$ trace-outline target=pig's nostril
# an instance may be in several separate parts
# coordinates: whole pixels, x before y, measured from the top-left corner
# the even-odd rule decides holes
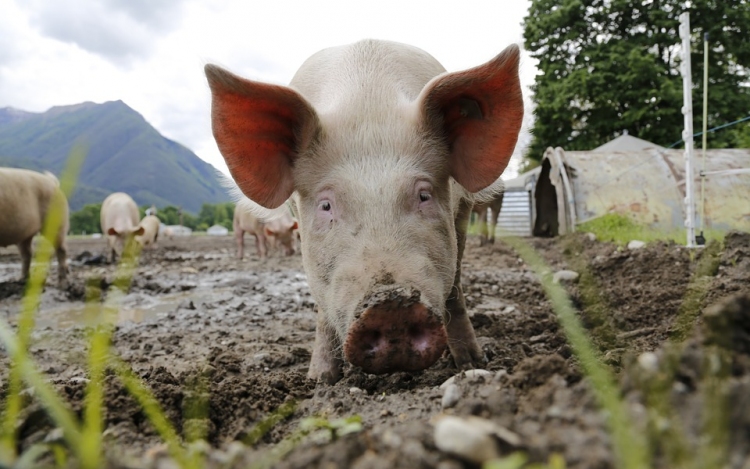
[[[382,333],[377,330],[372,330],[364,333],[361,338],[366,352],[371,353],[377,352],[381,347],[383,339]]]

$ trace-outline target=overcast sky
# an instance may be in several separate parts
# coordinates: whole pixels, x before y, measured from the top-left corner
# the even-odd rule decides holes
[[[0,0],[0,108],[8,106],[38,113],[55,106],[91,101],[99,103],[120,99],[140,113],[165,136],[187,146],[199,156],[226,173],[226,168],[210,132],[210,96],[202,68],[205,63],[215,63],[248,78],[287,85],[299,65],[314,52],[326,47],[349,43],[365,38],[386,39],[415,45],[430,53],[450,71],[464,69],[486,62],[511,43],[523,44],[521,23],[528,9],[530,0],[415,1],[411,0],[344,1],[222,0]],[[524,52],[521,65],[521,77],[528,103],[528,89],[536,72],[534,61]],[[527,142],[529,136],[523,135],[517,150]],[[525,123],[530,124],[530,112]]]

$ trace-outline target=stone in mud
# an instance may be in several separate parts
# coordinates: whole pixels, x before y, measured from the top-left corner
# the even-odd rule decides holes
[[[445,388],[444,391],[441,402],[442,409],[452,408],[457,404],[460,399],[462,395],[461,389],[454,382]]]
[[[479,377],[487,377],[492,376],[492,372],[482,369],[472,369],[457,374],[448,379],[440,385],[440,390],[445,390],[449,386],[453,384],[462,377],[469,381],[475,381]]]
[[[471,416],[465,418],[443,415],[436,417],[434,437],[436,447],[442,451],[459,457],[475,464],[481,464],[489,460],[501,456],[503,452],[520,447],[521,443],[520,437],[514,433],[488,420],[482,418]]]
[[[645,242],[638,240],[630,240],[632,241],[628,242],[627,247],[630,250],[635,250],[643,248],[646,244]]]
[[[553,283],[570,282],[574,281],[579,278],[579,274],[577,272],[570,270],[561,270],[556,272],[553,276]]]

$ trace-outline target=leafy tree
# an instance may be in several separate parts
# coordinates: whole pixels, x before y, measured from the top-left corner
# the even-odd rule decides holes
[[[70,213],[69,220],[70,225],[69,229],[72,234],[84,234],[101,233],[100,212],[102,203],[96,204],[86,204],[81,210]]]
[[[627,130],[631,134],[667,147],[680,140],[683,126],[680,60],[679,15],[689,9],[692,32],[692,62],[694,125],[697,133],[702,127],[703,33],[708,31],[710,42],[709,63],[708,128],[719,125],[750,115],[750,84],[748,78],[750,59],[750,0],[533,0],[528,15],[524,20],[525,46],[539,62],[540,72],[533,86],[536,116],[528,158],[539,161],[548,146],[561,146],[570,150],[588,150],[603,144]],[[746,132],[728,131],[708,134],[708,145],[715,148],[737,147],[747,143]]]

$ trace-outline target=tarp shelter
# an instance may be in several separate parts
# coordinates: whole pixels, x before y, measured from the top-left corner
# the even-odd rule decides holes
[[[214,225],[207,229],[207,233],[208,235],[217,236],[224,236],[228,235],[229,231],[226,227],[219,225]]]
[[[665,230],[684,229],[685,211],[685,163],[683,150],[670,150],[628,135],[624,135],[592,151],[566,151],[561,148],[548,148],[544,154],[538,179],[533,190],[534,220],[533,232],[534,236],[553,236],[574,231],[577,225],[609,213],[618,213],[630,216],[637,222]],[[750,231],[750,149],[706,150],[705,167],[705,227],[709,229]],[[703,166],[702,150],[695,150],[696,219],[700,221],[701,208],[700,171]]]

